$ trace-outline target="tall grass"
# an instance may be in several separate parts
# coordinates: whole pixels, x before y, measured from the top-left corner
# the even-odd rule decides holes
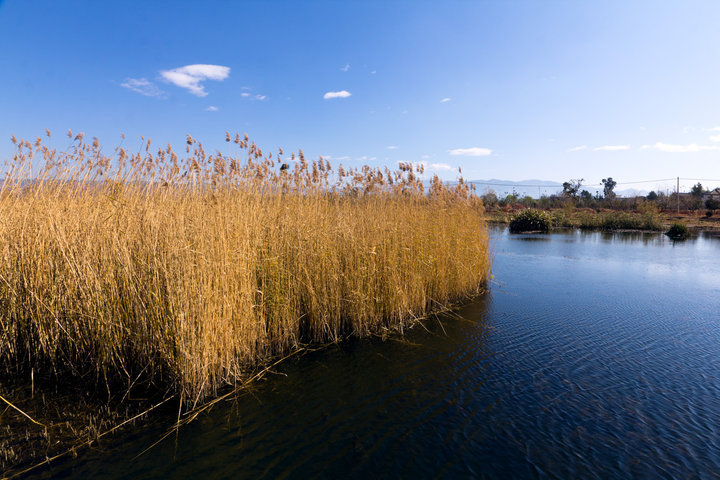
[[[17,148],[0,191],[0,372],[8,374],[32,369],[81,376],[114,390],[144,383],[175,392],[187,399],[198,399],[242,378],[247,368],[306,343],[332,341],[349,336],[364,336],[384,329],[401,330],[432,309],[482,289],[489,275],[488,236],[482,217],[482,204],[463,180],[450,189],[434,177],[428,190],[421,183],[422,168],[403,163],[396,172],[371,168],[334,170],[326,160],[307,161],[303,154],[264,153],[246,137],[225,135],[233,155],[209,154],[189,135],[183,159],[169,146],[155,151],[145,139],[140,153],[130,154],[120,147],[107,156],[96,138],[90,143],[68,131],[69,145],[63,152],[47,147],[40,138],[32,142],[13,139]]]

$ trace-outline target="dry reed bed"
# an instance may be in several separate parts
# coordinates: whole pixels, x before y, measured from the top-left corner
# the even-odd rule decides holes
[[[40,371],[83,377],[110,391],[150,385],[194,401],[214,392],[222,385],[239,381],[247,368],[306,343],[322,342],[404,328],[432,309],[482,289],[489,275],[488,236],[482,217],[482,204],[463,180],[450,189],[434,178],[428,190],[421,183],[422,168],[403,163],[397,171],[373,169],[334,170],[323,158],[309,162],[302,155],[265,154],[245,137],[225,135],[234,155],[209,154],[189,135],[182,160],[170,146],[154,151],[148,139],[139,153],[130,155],[120,146],[107,156],[96,138],[90,143],[68,131],[70,145],[61,153],[46,146],[40,138],[33,142],[13,139],[18,147],[0,191],[0,370],[8,375]]]

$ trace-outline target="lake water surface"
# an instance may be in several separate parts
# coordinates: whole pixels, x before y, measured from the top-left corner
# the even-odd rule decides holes
[[[160,437],[172,418],[157,419],[158,424],[103,441],[99,448],[53,465],[38,476],[58,478],[449,478],[720,478],[720,239],[704,236],[676,243],[659,234],[613,234],[572,232],[543,235],[510,235],[503,228],[493,228],[494,276],[489,293],[458,311],[456,316],[430,320],[401,339],[353,341],[288,361],[245,395],[222,404],[138,458],[133,458]]]

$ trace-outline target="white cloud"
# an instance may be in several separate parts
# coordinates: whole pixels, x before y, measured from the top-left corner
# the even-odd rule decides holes
[[[455,168],[447,164],[443,163],[434,163],[429,165],[429,169],[431,170],[440,171],[453,171],[456,169]]]
[[[324,94],[323,98],[327,100],[327,99],[342,98],[346,98],[351,96],[352,94],[345,90],[341,90],[343,91],[330,91]]]
[[[429,159],[430,157],[430,155],[422,155],[421,158],[424,159]]]
[[[596,147],[592,150],[601,151],[618,151],[631,149],[629,145],[604,145],[606,146]]]
[[[120,84],[123,87],[146,96],[157,97],[162,97],[166,94],[156,86],[156,85],[144,78],[137,79],[131,78],[126,78],[124,82]]]
[[[220,110],[219,109],[219,108],[215,106],[207,106],[209,107],[205,108],[205,111],[212,111],[212,112]]]
[[[677,153],[692,153],[709,150],[720,150],[720,146],[703,146],[695,144],[681,145],[663,144],[665,143],[659,142],[652,146],[654,149],[659,150],[664,152]]]
[[[449,97],[445,97],[447,98],[443,98],[440,102],[441,103],[445,103],[451,101],[451,98]]]
[[[241,92],[241,97],[248,98],[250,98],[261,101],[266,99],[267,98],[265,95],[257,94],[252,94],[246,91],[245,92]],[[251,90],[247,87],[242,87],[243,90]]]
[[[709,137],[711,141],[716,142],[720,142],[720,134],[718,135],[714,135]]]
[[[389,150],[395,150],[399,148],[398,146],[394,145],[390,145],[386,147]]]
[[[341,71],[346,72],[350,69],[350,65],[348,64],[347,63],[344,67],[340,68]]]
[[[582,145],[580,146],[574,147],[567,150],[567,152],[573,152],[578,151],[585,150],[588,148],[587,145]]]
[[[429,164],[425,161],[416,162],[412,163],[413,167],[417,168],[421,166],[426,170],[433,171],[443,171],[441,172],[455,171],[456,168],[444,163],[435,163]],[[398,165],[406,162],[398,161]]]
[[[215,65],[196,64],[159,72],[165,80],[179,87],[187,89],[192,94],[201,97],[208,96],[201,82],[207,80],[212,80],[221,81],[229,77],[230,72],[230,68],[225,66]]]
[[[492,150],[487,148],[475,147],[471,147],[469,148],[463,148],[453,149],[448,151],[450,155],[461,156],[487,156],[492,154]]]
[[[377,71],[375,70],[374,70],[369,73],[373,75],[377,73]]]

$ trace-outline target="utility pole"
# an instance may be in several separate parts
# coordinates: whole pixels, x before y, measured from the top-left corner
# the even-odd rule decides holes
[[[677,187],[676,191],[677,203],[677,212],[679,216],[680,209],[679,184],[679,177],[677,177]]]

